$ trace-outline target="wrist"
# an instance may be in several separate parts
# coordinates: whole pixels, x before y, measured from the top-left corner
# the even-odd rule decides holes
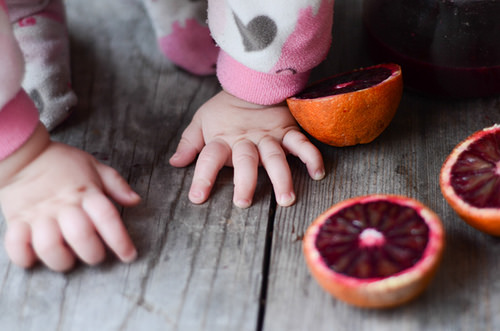
[[[282,101],[277,103],[271,104],[262,104],[249,101],[248,101],[237,96],[224,89],[222,89],[222,94],[223,94],[225,98],[229,98],[231,104],[239,108],[241,108],[257,110],[269,109],[273,107],[284,106],[286,106],[286,101]]]
[[[6,158],[0,161],[0,187],[7,185],[12,178],[41,154],[48,146],[50,142],[50,137],[48,132],[42,123],[39,123],[34,132],[26,142],[18,149]]]

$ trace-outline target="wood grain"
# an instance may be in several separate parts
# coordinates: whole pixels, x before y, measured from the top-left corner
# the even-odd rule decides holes
[[[372,143],[348,148],[321,147],[327,167],[327,177],[319,182],[312,182],[303,171],[296,172],[295,187],[300,194],[298,203],[292,208],[278,208],[274,221],[265,315],[264,330],[492,330],[499,328],[500,319],[494,311],[500,300],[496,290],[500,284],[496,258],[500,248],[500,241],[470,228],[448,206],[441,195],[438,181],[441,165],[456,144],[475,131],[500,121],[500,100],[496,98],[461,100],[440,99],[405,91],[396,116],[384,133]],[[405,306],[387,311],[373,311],[354,308],[333,299],[321,289],[311,277],[304,262],[300,239],[309,224],[323,211],[331,205],[344,199],[371,193],[388,193],[405,195],[419,200],[433,209],[442,218],[447,234],[447,246],[442,264],[430,288],[417,300]],[[350,69],[344,67],[344,63],[352,68],[365,66],[367,62],[363,32],[361,26],[361,1],[336,1],[333,46],[327,62],[322,64],[321,72],[333,73]]]

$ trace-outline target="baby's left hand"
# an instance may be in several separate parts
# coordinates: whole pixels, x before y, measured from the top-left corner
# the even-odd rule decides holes
[[[234,192],[233,201],[238,207],[245,208],[251,205],[257,181],[258,165],[263,165],[269,176],[275,192],[277,203],[282,206],[292,205],[295,201],[295,196],[291,173],[286,157],[287,153],[297,156],[306,165],[311,178],[318,180],[323,178],[325,174],[322,157],[318,149],[300,131],[286,104],[267,106],[256,105],[242,100],[226,92],[222,91],[205,103],[196,113],[183,134],[176,151],[170,160],[171,165],[181,167],[189,165],[199,154],[188,198],[194,203],[200,204],[207,200],[218,173],[224,165],[234,167]]]

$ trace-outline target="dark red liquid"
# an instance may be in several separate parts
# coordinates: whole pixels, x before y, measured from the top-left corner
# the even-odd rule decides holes
[[[370,49],[377,61],[389,61],[401,64],[405,86],[429,93],[448,96],[463,97],[486,96],[500,94],[500,0],[364,0],[363,16],[369,42]]]

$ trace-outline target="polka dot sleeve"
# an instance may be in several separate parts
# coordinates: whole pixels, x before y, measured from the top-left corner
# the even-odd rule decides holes
[[[208,0],[208,22],[212,36],[221,50],[217,64],[217,75],[222,86],[230,93],[250,102],[261,104],[271,104],[280,102],[304,88],[312,69],[325,59],[330,48],[333,19],[333,0],[256,0],[252,1],[242,0]]]

